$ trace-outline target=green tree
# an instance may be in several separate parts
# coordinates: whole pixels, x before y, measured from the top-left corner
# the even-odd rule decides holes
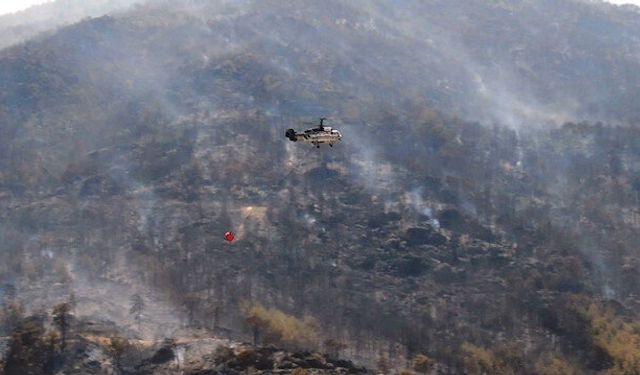
[[[143,312],[145,308],[145,304],[143,298],[139,294],[135,294],[131,296],[130,303],[131,307],[129,313],[134,319],[137,325],[138,331],[140,331]]]
[[[53,319],[53,322],[58,329],[60,333],[61,337],[61,343],[60,348],[63,353],[66,347],[67,336],[71,321],[70,313],[71,309],[70,305],[67,303],[61,303],[55,306],[54,306],[52,315]]]
[[[57,344],[59,340],[59,336],[56,331],[52,330],[47,332],[43,340],[47,348],[47,360],[45,364],[45,374],[53,374],[54,372],[55,362],[57,350]]]
[[[4,371],[5,374],[36,375],[49,374],[52,372],[47,372],[49,361],[47,344],[45,341],[45,331],[42,318],[33,316],[24,319],[19,322],[12,335],[10,344],[5,358]]]
[[[127,339],[120,336],[112,336],[109,341],[109,349],[113,356],[114,360],[114,370],[118,373],[122,373],[122,357],[126,350],[129,348],[130,344]]]
[[[197,293],[193,292],[185,295],[183,299],[183,303],[187,310],[188,316],[188,325],[194,325],[194,318],[196,310],[200,304],[201,300]]]
[[[0,333],[9,334],[13,331],[19,322],[23,319],[24,313],[24,308],[21,304],[15,303],[11,303],[6,306],[2,309],[0,316]]]
[[[77,300],[74,292],[73,292],[69,295],[69,299],[68,303],[74,315],[76,314]]]
[[[389,359],[382,353],[380,353],[377,361],[376,364],[378,370],[381,374],[386,375],[390,373],[390,366]]]
[[[333,339],[326,339],[323,344],[325,352],[329,357],[336,359],[338,359],[341,351],[347,348],[347,345],[343,343]]]

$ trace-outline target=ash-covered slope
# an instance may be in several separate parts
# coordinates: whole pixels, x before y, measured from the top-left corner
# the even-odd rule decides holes
[[[404,0],[393,4],[361,2],[298,3],[294,6],[277,1],[247,2],[156,1],[110,21],[96,20],[91,23],[105,27],[96,34],[76,31],[82,38],[65,37],[73,28],[52,39],[66,41],[68,45],[45,42],[47,66],[67,69],[87,84],[83,72],[90,72],[93,79],[103,79],[97,87],[130,83],[129,89],[169,89],[162,84],[190,85],[210,102],[217,98],[231,99],[239,94],[260,99],[267,85],[272,99],[296,101],[293,107],[306,108],[313,103],[326,111],[352,107],[362,101],[380,100],[394,104],[411,99],[421,100],[429,107],[444,110],[473,121],[499,122],[514,126],[530,126],[550,122],[561,123],[568,120],[603,120],[630,123],[639,120],[636,103],[640,86],[637,80],[640,14],[602,3],[577,1],[549,2],[527,1],[489,3],[471,0],[452,3],[444,1],[423,2]],[[220,72],[213,70],[222,59],[255,67],[264,80],[249,84],[240,76],[238,86],[213,88]],[[14,72],[14,78],[5,83],[21,82],[23,76]],[[187,78],[174,71],[180,66],[186,68]],[[86,44],[100,47],[101,39],[103,48],[87,50]],[[99,66],[90,65],[93,58],[99,58]],[[108,65],[114,70],[106,72],[100,68]],[[150,81],[160,81],[153,87],[149,87]],[[80,52],[75,60],[73,51]]]
[[[530,372],[559,361],[582,371],[596,371],[634,362],[615,349],[626,332],[604,338],[597,335],[598,318],[634,320],[638,305],[639,153],[636,106],[622,105],[638,97],[636,14],[605,5],[576,2],[396,2],[392,5],[351,2],[205,2],[155,3],[122,15],[83,21],[48,38],[0,51],[0,176],[2,293],[6,307],[22,303],[30,310],[77,295],[79,315],[112,319],[135,335],[162,335],[183,324],[249,340],[321,347],[325,340],[339,344],[341,354],[372,364],[407,367],[404,360],[422,352],[435,359],[441,372]],[[317,150],[286,141],[283,130],[320,115],[329,115],[346,137],[338,147]],[[266,324],[285,316],[314,316],[293,332]],[[629,126],[577,123],[544,128],[548,121],[579,118],[618,121]],[[259,318],[246,312],[260,304],[279,308]],[[226,245],[221,237],[226,230],[235,230],[238,241]],[[59,286],[58,293],[45,300],[49,285]]]

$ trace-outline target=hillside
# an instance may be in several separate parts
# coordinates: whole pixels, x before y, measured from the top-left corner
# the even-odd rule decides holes
[[[566,1],[460,2],[403,0],[396,3],[287,1],[218,1],[152,2],[124,13],[85,20],[48,36],[0,51],[0,270],[4,336],[17,329],[11,311],[24,304],[27,316],[74,297],[80,318],[112,320],[127,336],[168,338],[185,326],[234,339],[324,351],[328,341],[339,346],[339,354],[371,367],[409,368],[418,353],[433,358],[440,373],[543,373],[553,366],[580,373],[632,371],[638,359],[638,251],[640,220],[640,136],[639,117],[640,14],[598,2]],[[340,146],[318,149],[287,141],[283,131],[324,115],[345,135]],[[294,323],[275,336],[268,321],[246,313],[265,305],[266,315]],[[228,230],[236,231],[237,241],[225,244],[222,235]]]
[[[34,6],[22,11],[0,16],[0,32],[2,36],[0,43],[0,48],[5,48],[35,38],[51,34],[57,29],[93,17],[103,16],[114,12],[123,11],[135,2],[130,0],[94,0],[90,1],[68,0],[58,0],[50,2]]]
[[[232,375],[248,373],[257,374],[292,374],[296,375],[315,374],[371,374],[372,372],[349,361],[313,352],[291,352],[271,346],[260,347],[213,337],[184,336],[176,339],[151,340],[129,339],[114,330],[113,322],[82,320],[76,320],[73,315],[69,315],[70,322],[66,339],[62,340],[55,329],[47,328],[47,315],[39,315],[20,319],[6,349],[0,359],[3,374],[51,374],[56,373],[85,375],[96,374],[167,374],[196,375],[217,374]],[[0,338],[3,345],[6,338]]]

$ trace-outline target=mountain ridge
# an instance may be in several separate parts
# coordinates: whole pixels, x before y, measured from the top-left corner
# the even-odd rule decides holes
[[[638,216],[638,137],[634,108],[610,104],[621,97],[633,104],[638,83],[632,46],[639,41],[634,26],[609,20],[595,7],[564,1],[552,19],[544,19],[556,5],[526,1],[485,5],[479,1],[423,3],[403,0],[398,6],[303,2],[292,6],[280,1],[238,3],[197,1],[181,4],[149,3],[126,13],[85,20],[46,37],[0,51],[0,95],[2,126],[0,169],[3,299],[11,293],[32,312],[38,303],[60,303],[75,291],[88,317],[111,319],[121,326],[150,334],[157,322],[221,329],[246,341],[253,333],[240,309],[247,300],[302,319],[308,315],[319,323],[321,339],[346,343],[348,357],[374,368],[381,359],[400,370],[420,352],[434,359],[445,373],[530,373],[546,363],[566,362],[575,371],[590,373],[621,368],[633,361],[616,350],[627,325],[611,327],[615,339],[599,336],[597,328],[603,317],[613,322],[636,321]],[[343,132],[344,142],[331,149],[308,149],[285,139],[283,130],[322,115]],[[565,98],[590,121],[551,120],[555,98]],[[130,292],[147,301],[148,315],[140,319],[127,312]],[[576,33],[545,34],[521,46],[525,36],[545,31],[551,20],[559,20],[552,30]],[[592,22],[607,31],[575,44],[590,28]],[[619,28],[628,27],[628,35],[616,44],[606,44]],[[43,297],[48,285],[58,285],[60,291],[48,300]],[[228,245],[221,236],[234,229],[238,240]],[[514,22],[529,9],[538,9],[525,23]],[[593,40],[600,49],[591,53],[582,47]],[[530,72],[512,80],[510,70]],[[614,11],[609,17],[636,17]],[[520,89],[522,77],[534,79]],[[624,81],[628,91],[614,87]],[[405,25],[396,21],[413,15]],[[513,64],[503,63],[515,52]]]

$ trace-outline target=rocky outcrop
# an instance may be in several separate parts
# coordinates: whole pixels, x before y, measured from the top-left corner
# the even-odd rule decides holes
[[[75,321],[72,325],[73,334],[67,339],[64,348],[60,345],[60,337],[45,325],[46,315],[27,317],[18,322],[11,337],[0,339],[0,374],[13,375],[51,373],[86,375],[96,374],[177,375],[189,374],[193,375],[216,374],[224,375],[247,374],[371,374],[372,372],[347,360],[334,358],[317,352],[301,351],[290,351],[272,346],[256,346],[211,336],[202,337],[202,331],[193,336],[150,340],[126,338],[121,334],[121,329],[109,322],[90,321]]]
[[[239,374],[248,371],[255,374],[288,374],[292,373],[301,374],[370,374],[374,372],[358,366],[349,361],[329,358],[319,353],[311,352],[291,352],[271,347],[256,347],[246,344],[242,344],[233,348],[227,347],[221,347],[216,353],[212,362],[206,364],[212,368],[204,368],[193,371],[189,374]]]

